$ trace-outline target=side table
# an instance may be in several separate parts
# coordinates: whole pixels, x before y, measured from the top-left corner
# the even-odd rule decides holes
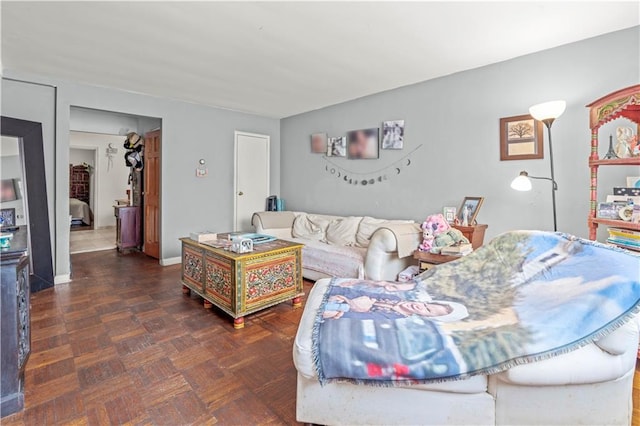
[[[455,260],[460,259],[460,256],[453,256],[437,254],[416,250],[413,254],[414,259],[418,260],[419,272],[421,273],[432,268],[437,265],[449,262]]]

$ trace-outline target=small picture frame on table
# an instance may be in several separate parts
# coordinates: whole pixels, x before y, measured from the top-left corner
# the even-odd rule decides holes
[[[465,226],[470,226],[476,223],[476,218],[484,200],[484,197],[465,197],[462,204],[459,209],[457,219],[459,224]],[[465,224],[465,215],[466,217],[466,225]]]
[[[456,207],[444,207],[443,210],[443,214],[445,218],[446,221],[451,224],[455,223],[456,217],[456,211],[457,211]]]

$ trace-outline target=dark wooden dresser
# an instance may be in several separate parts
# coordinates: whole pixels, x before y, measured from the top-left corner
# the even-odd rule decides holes
[[[27,254],[27,230],[23,227],[14,233],[10,248],[0,249],[1,291],[1,328],[0,335],[1,343],[0,360],[1,390],[0,401],[0,416],[3,417],[24,409],[24,376],[25,366],[30,353],[30,305],[29,258]]]

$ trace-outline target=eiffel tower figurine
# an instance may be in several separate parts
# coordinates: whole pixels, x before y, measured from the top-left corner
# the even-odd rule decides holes
[[[615,159],[619,158],[615,152],[613,148],[612,141],[612,135],[610,135],[609,142],[609,147],[607,152],[603,159]]]

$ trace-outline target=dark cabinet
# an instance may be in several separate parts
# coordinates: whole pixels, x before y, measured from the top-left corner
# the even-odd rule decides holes
[[[119,251],[124,251],[132,249],[139,249],[141,245],[141,214],[139,206],[114,206],[116,219],[117,247]]]
[[[25,365],[30,353],[30,302],[29,259],[24,249],[16,251],[3,251],[0,255],[1,283],[1,330],[0,373],[1,377],[0,416],[5,416],[22,410],[24,406],[24,377]]]

